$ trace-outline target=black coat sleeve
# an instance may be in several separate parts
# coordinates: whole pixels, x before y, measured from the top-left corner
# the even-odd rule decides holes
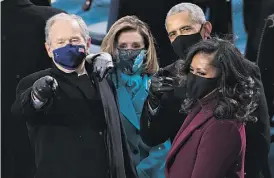
[[[168,128],[166,118],[164,118],[162,114],[160,112],[164,112],[164,108],[161,108],[159,113],[155,114],[157,115],[152,115],[149,110],[148,101],[146,101],[144,106],[140,121],[140,127],[141,125],[140,134],[142,138],[142,139],[147,145],[152,147],[164,142],[164,141],[168,139],[170,134],[169,133],[167,130],[169,130]]]
[[[174,95],[174,93],[167,93],[169,94],[164,94],[159,106],[158,111],[155,115],[150,114],[148,103],[149,103],[149,99],[145,102],[143,110],[140,121],[141,130],[140,128],[140,134],[143,140],[147,145],[152,147],[164,142],[169,139],[172,141],[176,135],[182,124],[186,116],[187,115],[179,113],[180,108],[182,100]]]
[[[26,118],[26,120],[31,120],[32,117],[41,112],[41,110],[37,110],[33,107],[31,99],[32,84],[33,85],[35,81],[44,76],[48,75],[49,73],[45,70],[46,71],[42,71],[34,73],[22,79],[19,83],[16,90],[16,99],[13,104],[11,108],[11,111],[14,115]]]

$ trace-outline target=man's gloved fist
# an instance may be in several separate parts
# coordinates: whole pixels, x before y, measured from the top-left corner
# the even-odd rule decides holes
[[[174,81],[172,78],[161,75],[162,73],[163,75],[163,71],[160,70],[158,73],[153,76],[151,80],[151,84],[149,94],[149,102],[152,108],[154,108],[158,107],[163,94],[167,92],[170,92],[174,90],[174,85],[173,87]]]
[[[153,76],[152,76],[150,89],[150,93],[154,94],[155,95],[160,95],[160,97],[163,93],[173,91],[174,89],[174,82],[173,78],[167,76],[171,75],[169,73],[169,72],[161,68],[160,68],[158,72]]]
[[[32,95],[33,97],[39,101],[44,103],[49,99],[53,97],[54,93],[56,90],[58,86],[58,84],[56,80],[53,77],[49,76],[44,76],[36,81],[33,85],[32,90]]]
[[[112,57],[109,53],[103,52],[102,52],[95,54],[91,54],[86,57],[86,61],[90,64],[93,65],[93,72],[97,74],[101,80],[107,76],[113,68],[114,67]]]
[[[153,76],[151,80],[151,89],[152,93],[157,94],[162,94],[166,92],[169,92],[174,90],[173,84],[174,82],[172,78],[168,77],[157,77]]]

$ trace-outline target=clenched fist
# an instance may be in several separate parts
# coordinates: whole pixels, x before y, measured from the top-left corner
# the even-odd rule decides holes
[[[53,77],[49,76],[44,76],[36,81],[33,85],[32,90],[32,95],[41,102],[45,102],[49,99],[53,97],[54,93],[56,90],[58,86],[58,84],[56,80]]]

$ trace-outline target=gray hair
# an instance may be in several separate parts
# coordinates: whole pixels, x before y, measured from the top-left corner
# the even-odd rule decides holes
[[[181,3],[172,7],[167,14],[165,22],[165,26],[167,27],[166,23],[167,21],[167,17],[173,15],[175,15],[182,12],[188,11],[193,22],[197,23],[202,24],[206,23],[206,20],[205,15],[202,9],[198,6],[194,4],[190,3]]]
[[[87,42],[90,37],[89,34],[88,28],[86,24],[83,19],[79,16],[72,14],[60,13],[58,14],[53,16],[49,19],[47,20],[45,30],[45,37],[46,43],[50,44],[49,41],[49,33],[50,29],[54,23],[58,20],[69,20],[73,21],[74,20],[79,24],[80,28],[82,31],[82,35],[85,41]]]

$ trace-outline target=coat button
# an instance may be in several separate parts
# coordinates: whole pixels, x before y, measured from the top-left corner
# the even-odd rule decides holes
[[[100,132],[99,131],[99,135],[102,135],[104,133]]]
[[[17,77],[15,78],[20,79],[20,75],[19,74],[15,76]]]
[[[82,137],[83,136],[79,136],[80,140]]]

